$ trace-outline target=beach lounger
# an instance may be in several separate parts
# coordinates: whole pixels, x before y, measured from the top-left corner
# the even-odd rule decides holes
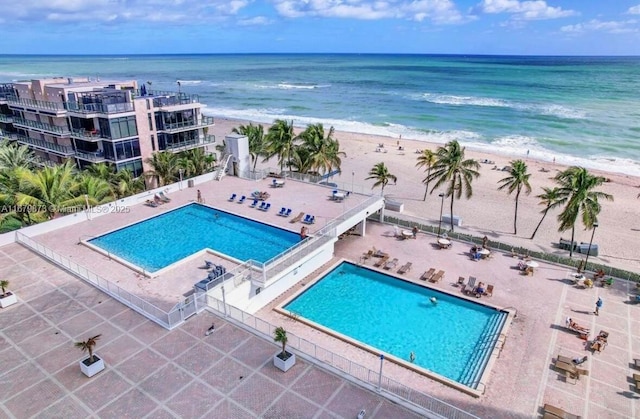
[[[468,294],[472,294],[475,290],[475,286],[476,278],[472,276],[470,276],[469,279],[469,281],[463,289],[463,292],[468,295]]]
[[[486,289],[484,293],[485,296],[492,296],[493,291],[494,289],[494,285],[490,284],[489,284]]]
[[[290,220],[290,223],[296,223],[300,221],[303,217],[305,214],[304,212],[300,212],[299,214]]]
[[[270,203],[265,203],[265,205],[260,207],[259,209],[266,212],[267,211],[270,209],[271,205]]]
[[[429,282],[436,283],[440,281],[444,276],[445,272],[441,270],[439,270],[430,280]]]
[[[244,195],[242,195],[240,199],[236,202],[239,204],[243,204],[246,199],[246,196]]]
[[[380,257],[378,258],[385,257],[389,257],[389,254],[380,250],[375,249],[375,247],[373,248],[374,252],[374,257]]]
[[[276,214],[283,217],[285,215],[287,210],[286,209],[285,207],[282,207],[280,211]]]
[[[262,201],[259,206],[255,207],[260,210],[261,210],[265,207],[267,203],[263,201]]]
[[[252,203],[250,204],[250,208],[251,207],[255,208],[257,205],[259,201],[257,199],[253,199]]]
[[[581,416],[575,415],[567,412],[559,408],[549,404],[545,404],[543,410],[544,408],[544,414],[543,419],[581,419]]]
[[[283,216],[286,217],[290,216],[292,212],[292,209],[289,208]]]
[[[394,269],[397,265],[398,264],[398,260],[399,259],[395,258],[385,263],[384,268],[386,270]]]
[[[420,278],[421,280],[426,281],[431,281],[431,280],[435,273],[435,269],[434,268],[430,268],[429,270],[424,272]]]
[[[411,262],[408,262],[400,268],[397,272],[397,273],[402,274],[406,273],[406,272],[410,271],[412,264]]]
[[[307,213],[307,217],[306,215],[304,220],[301,221],[305,224],[313,224],[315,221],[315,216],[309,215]]]
[[[379,259],[374,265],[376,267],[381,267],[386,263],[389,258],[389,256],[387,255]]]
[[[237,195],[234,193],[233,193],[228,200],[229,201],[231,202],[234,201]]]
[[[161,190],[158,194],[160,198],[161,199],[165,202],[169,202],[172,200],[162,191]]]
[[[145,205],[151,207],[158,207],[158,204],[155,202],[151,200],[146,200],[144,204]]]
[[[457,284],[456,282],[455,286],[460,287],[464,287],[465,278],[461,276],[458,279]]]

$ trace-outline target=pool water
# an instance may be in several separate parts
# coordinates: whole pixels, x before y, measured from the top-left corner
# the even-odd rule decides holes
[[[90,243],[150,272],[157,271],[201,250],[208,248],[242,261],[253,260],[260,262],[265,262],[276,256],[300,241],[298,234],[195,203],[177,209],[90,240]]]
[[[284,307],[295,314],[394,356],[409,361],[411,351],[415,354],[415,364],[421,367],[475,389],[501,331],[508,313],[404,281],[367,268],[343,262]],[[431,303],[431,297],[436,297],[437,303]]]

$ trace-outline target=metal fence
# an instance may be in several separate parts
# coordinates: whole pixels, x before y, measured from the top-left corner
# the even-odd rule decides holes
[[[288,332],[287,347],[295,349],[298,354],[309,358],[319,365],[330,370],[340,372],[347,375],[350,380],[356,383],[377,389],[381,395],[393,400],[399,400],[412,409],[428,417],[440,417],[454,419],[478,419],[478,417],[441,400],[412,388],[355,362],[345,357],[296,335]],[[266,321],[215,298],[209,295],[207,301],[209,307],[214,311],[262,337],[269,340],[273,338],[276,326]]]

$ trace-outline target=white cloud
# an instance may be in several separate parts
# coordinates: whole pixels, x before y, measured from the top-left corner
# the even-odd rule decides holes
[[[257,16],[252,18],[246,19],[241,19],[237,21],[238,25],[243,26],[262,26],[269,25],[273,23],[273,21],[263,16]]]
[[[640,4],[629,8],[627,12],[629,14],[640,14]]]
[[[430,20],[435,23],[442,24],[463,22],[470,19],[462,15],[451,0],[375,0],[371,1],[363,0],[273,0],[276,9],[280,15],[289,18],[298,18],[308,16],[335,18],[346,18],[364,20],[391,19],[406,19],[418,21]]]
[[[512,14],[511,18],[517,20],[543,20],[554,19],[577,15],[578,13],[572,10],[564,10],[560,7],[554,7],[547,5],[547,1],[539,0],[524,1],[514,0],[482,0],[482,2],[475,7],[474,11],[489,14]]]
[[[562,32],[570,34],[578,34],[596,32],[602,32],[614,34],[640,32],[638,25],[638,21],[634,19],[623,21],[600,21],[595,19],[583,23],[563,26],[561,29]]]

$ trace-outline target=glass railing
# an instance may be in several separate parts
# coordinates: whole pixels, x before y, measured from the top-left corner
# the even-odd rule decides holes
[[[25,118],[14,117],[14,124],[31,128],[33,128],[53,133],[60,135],[68,135],[71,133],[67,127],[52,125],[32,120],[24,119]]]
[[[71,112],[86,114],[98,113],[105,114],[110,114],[130,112],[134,111],[135,108],[133,102],[128,102],[112,104],[96,103],[92,103],[84,104],[76,102],[70,102],[66,104],[68,110]]]
[[[37,100],[31,99],[19,98],[15,96],[7,96],[7,102],[12,105],[17,105],[24,108],[26,107],[30,108],[46,110],[61,111],[65,111],[64,103],[60,102],[54,102]]]
[[[215,135],[208,135],[206,136],[202,136],[197,139],[190,140],[182,142],[172,143],[167,144],[164,150],[171,151],[180,151],[201,146],[208,144],[215,143]]]
[[[77,151],[75,154],[76,157],[81,159],[90,161],[95,163],[110,160],[105,157],[104,152],[100,150],[101,151],[91,152],[87,152]]]
[[[94,130],[90,130],[73,128],[71,130],[71,137],[77,138],[88,141],[97,141],[103,139],[99,131]]]
[[[181,92],[151,90],[141,91],[139,88],[136,92],[137,96],[153,98],[153,107],[162,107],[182,105],[187,104],[198,103],[199,99],[198,95],[194,95]]]
[[[11,115],[0,114],[0,122],[12,123],[14,119],[15,118]]]
[[[69,156],[74,154],[74,150],[71,146],[61,145],[39,139],[27,137],[22,135],[16,135],[15,140],[20,143],[33,146],[50,151]]]
[[[195,120],[185,121],[174,123],[164,123],[164,128],[161,128],[157,131],[171,132],[175,132],[206,127],[214,125],[214,118],[212,117],[203,116],[200,121]]]

